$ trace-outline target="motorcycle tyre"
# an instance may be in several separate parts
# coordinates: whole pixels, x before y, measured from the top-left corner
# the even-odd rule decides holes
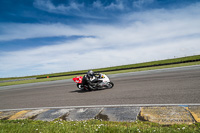
[[[107,83],[111,85],[110,88],[108,84],[108,89],[110,89],[114,87],[114,83],[112,82]]]
[[[92,91],[94,89],[88,85],[85,85],[84,88],[85,91]]]
[[[77,84],[77,88],[79,88],[81,90],[85,91],[86,90],[82,84],[78,83]]]

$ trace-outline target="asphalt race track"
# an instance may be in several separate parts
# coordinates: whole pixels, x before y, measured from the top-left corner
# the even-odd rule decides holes
[[[98,105],[109,105],[132,104],[200,104],[200,65],[195,66],[176,68],[164,69],[130,73],[124,74],[108,75],[115,85],[113,89],[109,89],[87,92],[79,91],[75,83],[71,79],[67,80],[47,82],[41,83],[35,83],[23,85],[17,85],[4,87],[0,87],[0,109],[32,108],[43,107],[75,106]]]

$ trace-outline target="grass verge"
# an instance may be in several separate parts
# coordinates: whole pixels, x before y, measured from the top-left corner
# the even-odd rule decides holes
[[[125,70],[115,71],[107,72],[103,72],[106,74],[110,74],[125,73],[129,72],[144,71],[149,70],[162,69],[167,68],[180,67],[185,66],[196,65],[200,65],[200,61],[196,62],[185,63],[177,64],[169,65],[161,66],[149,67],[145,68],[131,69]],[[79,76],[77,75],[71,75],[73,76],[69,76],[55,77],[51,78],[35,79],[31,80],[17,81],[10,82],[0,83],[0,86],[4,86],[15,85],[22,84],[33,83],[40,82],[53,81],[58,80],[71,79],[76,76]]]
[[[78,121],[64,121],[60,120],[49,122],[42,121],[24,120],[0,120],[0,133],[53,133],[84,133],[98,133],[96,132],[105,133],[124,133],[122,132],[131,133],[167,133],[199,133],[200,129],[200,123],[198,123],[191,125],[178,125],[164,126],[157,124],[149,122],[138,121],[134,122],[114,122],[98,120]]]

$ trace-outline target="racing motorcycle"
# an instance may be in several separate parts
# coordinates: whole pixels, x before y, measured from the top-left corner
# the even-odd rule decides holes
[[[111,82],[109,78],[105,74],[101,74],[101,75],[98,79],[97,85],[96,86],[88,85],[90,84],[84,85],[83,86],[82,81],[83,77],[81,76],[77,76],[73,78],[73,80],[76,84],[77,82],[77,88],[79,88],[81,90],[88,90],[92,91],[90,90],[106,89],[113,88],[114,84],[115,83]]]

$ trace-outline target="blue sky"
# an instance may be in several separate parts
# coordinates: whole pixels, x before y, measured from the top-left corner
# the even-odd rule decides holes
[[[97,68],[144,62],[200,54],[200,0],[89,0],[87,1],[81,0],[2,0],[0,2],[0,77],[24,76],[42,74]]]

